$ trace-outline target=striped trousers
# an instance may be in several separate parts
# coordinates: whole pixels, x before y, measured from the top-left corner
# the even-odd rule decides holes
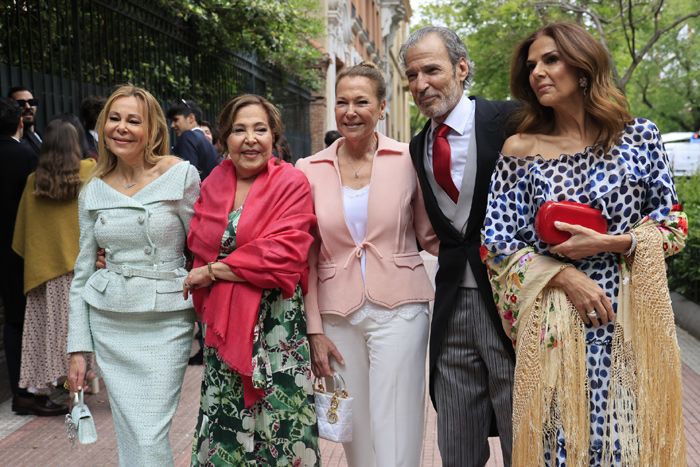
[[[495,411],[505,467],[510,466],[512,441],[512,392],[514,365],[492,320],[488,315],[489,311],[477,289],[460,288],[457,302],[444,338],[434,372],[434,391],[437,408],[438,443],[444,467],[482,467],[489,458],[488,438],[491,426],[492,415]]]

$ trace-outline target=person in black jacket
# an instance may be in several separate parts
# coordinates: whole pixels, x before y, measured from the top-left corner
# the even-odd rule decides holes
[[[42,140],[36,129],[36,113],[39,103],[38,99],[34,98],[33,93],[27,88],[23,86],[15,86],[10,89],[8,96],[16,101],[20,105],[23,124],[23,132],[21,137],[22,141],[30,147],[38,158],[42,142]]]
[[[21,142],[21,137],[23,128],[22,109],[14,98],[0,98],[0,230],[0,291],[4,312],[4,323],[3,338],[12,394],[12,410],[18,414],[49,415],[59,415],[67,413],[67,407],[52,403],[47,396],[35,396],[18,387],[20,371],[23,328],[25,307],[25,297],[23,291],[23,260],[11,248],[17,210],[28,175],[36,169],[37,157],[29,145]]]
[[[203,181],[217,165],[219,158],[215,148],[205,135],[199,125],[202,119],[201,109],[192,101],[182,99],[170,107],[166,115],[171,121],[171,126],[177,135],[177,141],[173,149],[174,154],[188,161],[197,168]]]
[[[483,466],[489,458],[488,436],[496,427],[500,436],[504,465],[510,466],[512,437],[512,387],[514,368],[513,348],[502,328],[485,267],[480,260],[480,232],[484,218],[490,179],[505,137],[504,123],[516,104],[464,96],[464,91],[471,82],[474,68],[463,42],[453,31],[443,27],[426,27],[413,33],[402,46],[401,55],[412,95],[421,112],[430,119],[421,132],[412,139],[409,148],[422,190],[427,212],[440,242],[434,311],[431,326],[429,355],[430,373],[430,394],[438,415],[438,443],[444,466]]]

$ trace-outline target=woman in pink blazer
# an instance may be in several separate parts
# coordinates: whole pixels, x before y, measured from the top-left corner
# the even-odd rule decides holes
[[[297,167],[305,173],[311,185],[318,225],[315,243],[311,250],[309,288],[305,301],[309,339],[311,343],[313,372],[319,377],[330,376],[334,370],[342,375],[354,400],[353,411],[353,442],[343,444],[349,466],[419,466],[422,445],[425,361],[429,326],[428,305],[434,293],[417,248],[417,240],[424,249],[437,255],[438,243],[425,211],[421,192],[406,145],[375,132],[377,121],[384,118],[386,86],[382,75],[374,65],[364,63],[344,70],[337,76],[335,113],[338,130],[343,137],[321,152],[299,161]]]

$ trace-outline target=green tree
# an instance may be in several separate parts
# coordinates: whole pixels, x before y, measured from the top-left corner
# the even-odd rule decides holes
[[[434,0],[421,9],[423,24],[443,24],[459,32],[466,41],[476,67],[476,78],[472,93],[492,98],[506,98],[508,94],[509,65],[512,52],[517,43],[543,24],[560,20],[574,21],[586,27],[610,50],[617,85],[627,94],[633,113],[646,116],[656,121],[664,131],[700,129],[700,62],[698,58],[700,43],[700,8],[695,0],[622,0],[612,1],[590,0],[553,1],[483,0]]]
[[[203,51],[215,54],[225,50],[229,50],[254,55],[265,63],[295,78],[303,84],[315,87],[318,83],[317,65],[321,57],[321,53],[312,46],[311,40],[323,32],[323,23],[319,18],[319,2],[315,0],[161,0],[161,2],[185,20],[192,23],[198,32],[198,45]]]

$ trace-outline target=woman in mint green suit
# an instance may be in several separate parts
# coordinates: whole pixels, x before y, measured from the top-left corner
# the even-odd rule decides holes
[[[86,353],[94,352],[108,390],[117,436],[120,466],[166,466],[174,464],[168,438],[171,421],[177,407],[191,344],[194,315],[191,302],[182,297],[182,283],[186,276],[184,248],[194,203],[199,193],[199,176],[194,166],[166,154],[169,148],[167,127],[161,107],[149,92],[133,86],[122,86],[110,96],[98,120],[99,156],[93,177],[79,196],[80,248],[70,295],[68,350],[70,357],[69,382],[72,392],[85,385]],[[96,271],[95,260],[98,247],[105,250],[106,267]]]

